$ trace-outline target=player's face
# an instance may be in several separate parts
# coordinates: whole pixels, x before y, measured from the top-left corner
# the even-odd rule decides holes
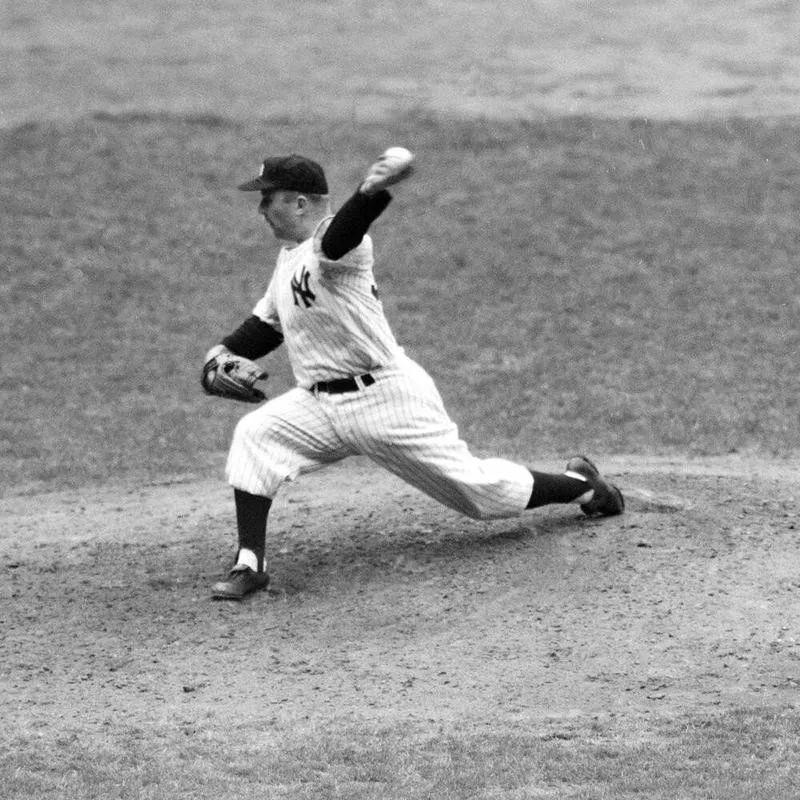
[[[296,212],[297,205],[291,194],[278,191],[262,191],[262,198],[258,210],[272,230],[276,238],[286,240],[296,240],[297,217]]]

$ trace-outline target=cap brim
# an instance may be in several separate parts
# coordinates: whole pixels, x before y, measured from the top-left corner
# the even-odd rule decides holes
[[[242,191],[258,191],[269,190],[275,188],[272,184],[266,182],[261,178],[259,177],[242,184],[238,186],[238,189]]]

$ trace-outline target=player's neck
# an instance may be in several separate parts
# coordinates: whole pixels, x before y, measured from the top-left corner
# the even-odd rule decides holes
[[[298,225],[294,234],[291,238],[291,247],[308,240],[315,234],[321,222],[325,219],[325,215],[323,214],[313,217],[304,218],[302,224]]]

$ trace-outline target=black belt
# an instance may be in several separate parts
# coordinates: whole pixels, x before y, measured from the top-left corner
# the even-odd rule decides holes
[[[316,393],[321,392],[336,394],[359,391],[363,387],[365,388],[375,383],[375,379],[372,375],[367,373],[356,378],[344,378],[327,381],[318,382],[311,387],[311,391]]]

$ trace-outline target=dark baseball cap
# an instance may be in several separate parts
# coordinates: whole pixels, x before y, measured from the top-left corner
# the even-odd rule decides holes
[[[241,191],[288,190],[311,194],[328,195],[328,186],[323,169],[317,162],[300,155],[292,154],[288,156],[268,157],[263,161],[259,176],[238,186]]]

